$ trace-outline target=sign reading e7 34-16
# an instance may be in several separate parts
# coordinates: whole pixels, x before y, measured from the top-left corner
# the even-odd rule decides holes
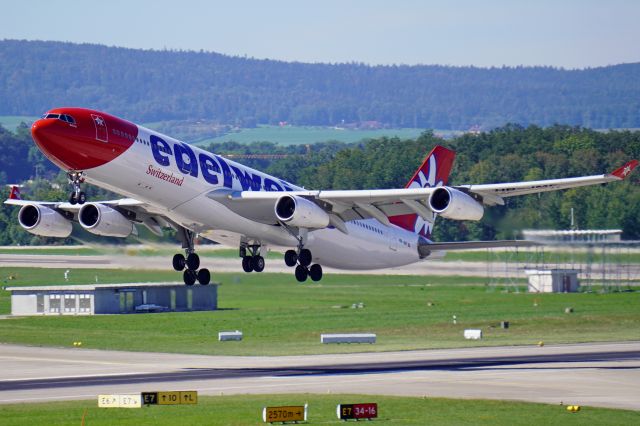
[[[341,404],[337,406],[337,417],[342,420],[357,419],[366,419],[377,418],[378,414],[378,408],[376,403],[363,403],[361,404]]]

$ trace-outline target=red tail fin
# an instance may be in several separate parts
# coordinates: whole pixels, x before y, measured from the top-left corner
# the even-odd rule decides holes
[[[11,191],[8,199],[19,200],[21,199],[19,187],[14,185],[14,186],[11,187]]]
[[[446,185],[455,157],[455,152],[441,146],[436,146],[427,156],[421,166],[409,181],[405,187],[408,188],[422,188],[440,186]],[[430,238],[435,218],[435,214],[429,220],[425,220],[416,214],[408,214],[389,217],[389,220],[394,224],[409,231],[418,233],[426,238]]]

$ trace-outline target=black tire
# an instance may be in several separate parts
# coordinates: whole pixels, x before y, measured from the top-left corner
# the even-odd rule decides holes
[[[78,204],[81,204],[79,205],[85,204],[86,200],[86,194],[84,192],[80,192],[78,198]]]
[[[296,265],[298,258],[297,253],[293,250],[287,250],[284,255],[284,259],[285,263],[288,267],[292,267]]]
[[[183,278],[184,282],[187,286],[191,286],[195,284],[197,278],[196,273],[195,271],[188,269],[186,269],[183,274]]]
[[[321,265],[317,264],[313,264],[309,269],[309,275],[312,280],[316,282],[321,280],[322,278],[323,273]]]
[[[242,259],[242,267],[244,271],[245,272],[249,273],[253,271],[252,258],[249,256],[244,256]]]
[[[302,249],[299,254],[298,257],[299,264],[305,267],[308,267],[312,262],[312,255],[309,249]]]
[[[77,204],[77,200],[75,196],[75,192],[72,192],[69,198],[69,203],[73,205]]]
[[[305,282],[308,276],[308,271],[306,267],[301,265],[298,265],[295,270],[295,276],[298,282]]]
[[[252,268],[255,272],[259,272],[258,273],[263,271],[265,267],[265,261],[263,257],[259,255],[257,256],[253,256],[252,259]]]
[[[189,270],[191,270],[195,271],[199,269],[200,265],[200,261],[199,256],[195,253],[189,253],[186,260],[186,265]]]
[[[183,255],[179,253],[173,256],[172,264],[175,271],[180,271],[184,270],[186,262],[185,259],[184,255]]]
[[[209,270],[205,268],[201,269],[197,272],[197,279],[200,285],[207,285],[210,283],[211,279],[211,275]]]

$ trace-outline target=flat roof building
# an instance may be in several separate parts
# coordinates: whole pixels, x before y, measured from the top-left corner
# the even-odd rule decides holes
[[[125,284],[112,284],[12,287],[6,289],[11,293],[11,307],[12,315],[82,315],[105,314],[120,314],[142,312],[204,311],[217,309],[217,284],[206,285],[187,286],[182,283],[127,283]]]

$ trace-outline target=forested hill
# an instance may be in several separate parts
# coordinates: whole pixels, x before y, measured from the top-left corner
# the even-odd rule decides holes
[[[302,125],[325,125],[369,121],[378,121],[389,126],[446,129],[491,128],[509,123],[547,125],[558,123],[596,128],[640,128],[640,63],[581,70],[566,70],[547,67],[484,68],[436,66],[369,66],[361,64],[311,64],[251,59],[204,52],[136,50],[95,45],[52,42],[0,40],[0,115],[38,115],[54,106],[68,105],[94,107],[137,121],[204,118],[225,123],[264,124],[284,121]]]

